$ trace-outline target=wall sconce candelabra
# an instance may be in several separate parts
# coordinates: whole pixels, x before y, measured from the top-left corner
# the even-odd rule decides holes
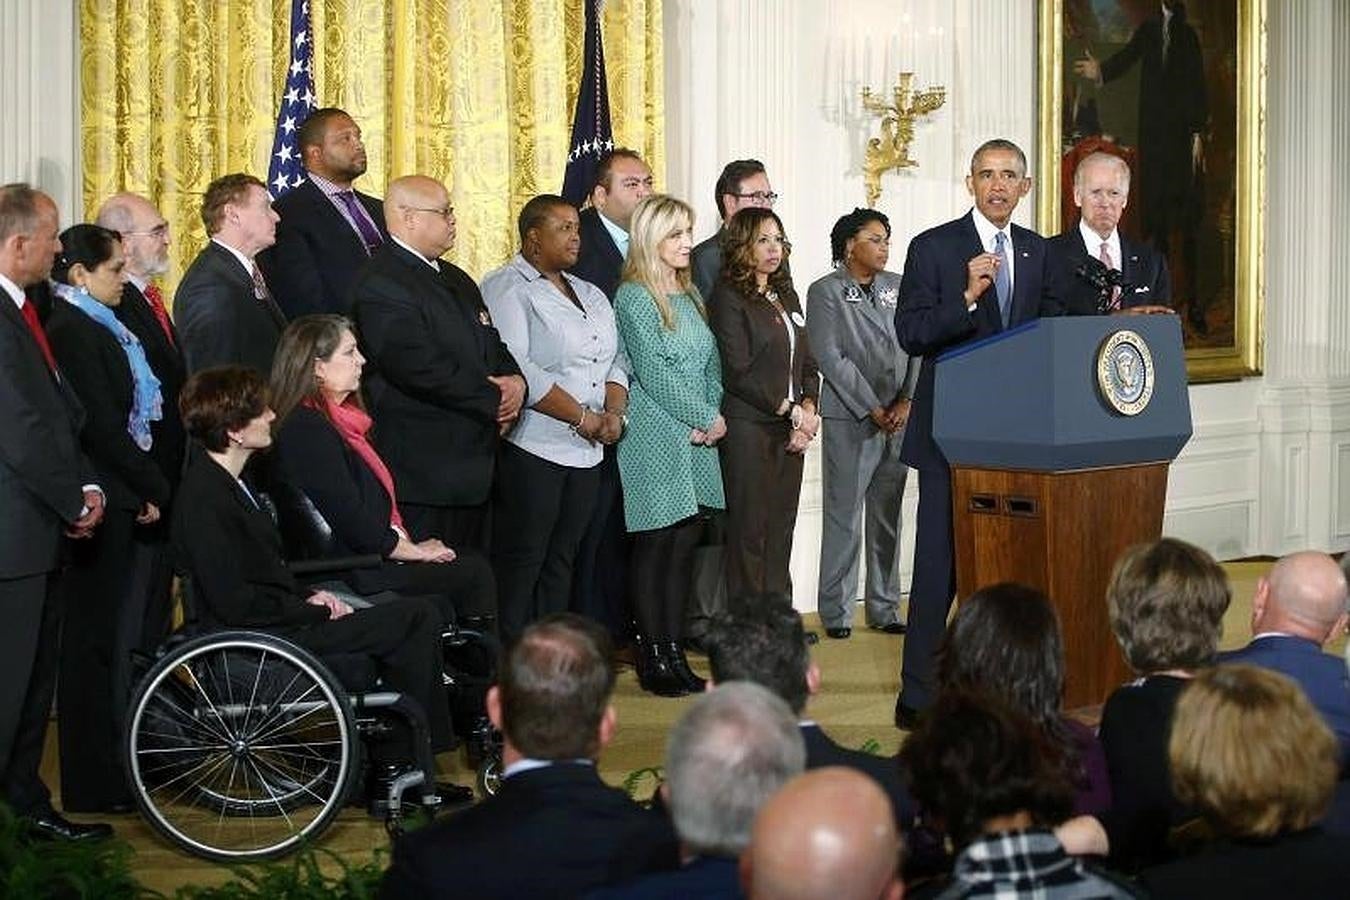
[[[909,155],[909,146],[913,139],[916,120],[938,109],[945,103],[946,89],[942,86],[933,86],[917,91],[912,88],[913,72],[901,72],[893,89],[891,101],[887,103],[882,97],[874,95],[870,87],[864,86],[862,90],[863,107],[866,111],[881,117],[880,136],[869,139],[864,155],[863,170],[868,206],[874,209],[881,190],[881,174],[892,169],[898,170],[919,165]]]

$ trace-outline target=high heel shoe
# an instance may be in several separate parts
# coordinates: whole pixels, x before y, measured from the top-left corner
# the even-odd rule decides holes
[[[665,644],[666,656],[669,664],[672,669],[685,685],[690,693],[703,693],[706,689],[706,680],[696,674],[691,668],[684,651],[679,642],[672,641]]]
[[[647,640],[642,646],[642,652],[639,658],[643,663],[638,667],[639,682],[643,690],[660,696],[671,697],[683,696],[690,693],[690,688],[675,669],[665,650],[665,644]]]

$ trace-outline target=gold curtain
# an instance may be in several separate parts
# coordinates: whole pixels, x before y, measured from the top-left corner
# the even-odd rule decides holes
[[[392,177],[422,172],[447,182],[458,217],[458,241],[450,257],[476,277],[505,261],[516,248],[514,217],[526,198],[561,188],[582,61],[584,6],[581,0],[310,0],[316,45],[315,78],[319,103],[345,108],[363,129],[370,168],[355,186],[378,196]],[[173,229],[171,286],[207,239],[199,215],[200,197],[213,177],[242,170],[266,179],[276,113],[288,59],[289,0],[80,0],[84,207],[90,219],[103,199],[121,189],[145,194],[157,203]],[[602,23],[615,141],[642,153],[661,183],[664,173],[661,0],[607,0]]]

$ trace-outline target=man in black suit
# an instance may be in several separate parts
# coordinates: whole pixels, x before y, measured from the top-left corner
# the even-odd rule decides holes
[[[26,288],[44,282],[60,249],[57,207],[49,197],[21,183],[0,187],[0,375],[5,387],[0,393],[0,528],[0,683],[0,797],[17,815],[27,818],[36,836],[74,841],[110,836],[109,826],[72,824],[54,811],[39,772],[57,672],[60,612],[51,594],[63,532],[73,538],[88,538],[101,519],[105,501],[101,489],[90,481],[90,466],[78,447],[83,411],[58,370],[34,303],[26,296]]]
[[[806,769],[843,765],[867,774],[888,794],[899,828],[909,828],[916,810],[901,780],[897,760],[847,748],[834,741],[816,722],[803,717],[809,697],[819,692],[822,672],[810,656],[801,618],[786,595],[765,595],[734,615],[725,615],[715,620],[707,639],[712,680],[719,685],[734,681],[748,681],[764,686],[786,702],[798,719],[806,750]]]
[[[270,374],[273,354],[286,321],[269,290],[255,259],[258,252],[274,243],[278,218],[263,182],[252,176],[236,172],[214,180],[203,197],[201,215],[211,240],[190,265],[178,287],[174,303],[174,313],[189,374],[215,366],[238,364],[252,367],[265,376]]]
[[[652,171],[635,151],[625,148],[616,148],[602,156],[598,163],[596,181],[589,198],[590,206],[580,212],[581,247],[577,263],[570,271],[574,275],[599,287],[612,302],[620,280],[620,275],[628,250],[628,231],[633,210],[639,201],[653,193]]]
[[[498,683],[487,694],[488,715],[503,734],[503,778],[499,792],[476,805],[398,840],[381,892],[383,898],[474,898],[575,897],[594,887],[675,865],[675,838],[665,818],[639,806],[619,790],[606,786],[596,771],[595,760],[614,735],[616,719],[610,700],[615,679],[608,638],[596,624],[572,614],[555,614],[529,626],[507,653]]]
[[[924,358],[901,451],[901,460],[918,471],[920,488],[907,637],[903,647],[902,688],[896,703],[896,725],[911,728],[919,712],[933,703],[936,689],[935,656],[955,590],[951,479],[948,463],[932,437],[936,357],[951,348],[998,333],[1040,316],[1044,294],[1053,299],[1053,281],[1043,238],[1010,222],[1014,209],[1030,188],[1025,155],[1012,141],[996,139],[985,142],[974,153],[966,185],[974,199],[974,208],[962,217],[920,233],[909,245],[895,321],[900,344],[908,354]]]
[[[741,209],[749,207],[772,208],[778,196],[773,192],[763,163],[755,158],[731,161],[724,168],[715,185],[715,204],[721,217],[717,231],[694,247],[691,256],[692,280],[706,302],[711,296],[722,269],[723,255],[721,244],[722,228]]]
[[[350,306],[349,290],[355,277],[368,258],[388,240],[381,200],[353,189],[352,182],[367,171],[367,158],[359,126],[342,109],[322,108],[312,113],[296,131],[296,142],[308,176],[302,183],[279,196],[274,207],[280,217],[274,245],[260,253],[257,259],[279,303],[290,319],[310,313],[349,313]]]
[[[498,438],[517,420],[527,389],[517,364],[495,328],[476,284],[464,271],[439,258],[455,244],[455,218],[445,186],[429,177],[414,175],[392,181],[384,204],[391,240],[375,253],[353,286],[353,312],[367,365],[363,380],[374,424],[374,442],[398,484],[401,513],[414,541],[437,537],[450,546],[464,545],[486,551],[486,510],[493,478]]]
[[[1165,257],[1148,246],[1129,240],[1116,228],[1128,203],[1130,176],[1128,165],[1118,156],[1098,151],[1084,157],[1075,169],[1073,199],[1080,212],[1079,226],[1046,241],[1051,269],[1057,281],[1055,296],[1041,314],[1091,315],[1128,309],[1164,311],[1170,301],[1170,282]],[[1117,271],[1119,284],[1101,289],[1089,276],[1107,270]]]

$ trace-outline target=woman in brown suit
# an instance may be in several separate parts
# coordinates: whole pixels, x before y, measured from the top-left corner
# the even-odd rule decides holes
[[[726,572],[729,599],[735,604],[764,593],[791,594],[789,563],[805,453],[821,422],[816,411],[819,388],[818,368],[809,346],[804,315],[785,264],[791,250],[778,217],[770,208],[741,209],[725,226],[722,241],[725,263],[710,302],[710,324],[719,344],[724,390],[722,409],[728,431],[721,445],[721,463],[727,503]]]

